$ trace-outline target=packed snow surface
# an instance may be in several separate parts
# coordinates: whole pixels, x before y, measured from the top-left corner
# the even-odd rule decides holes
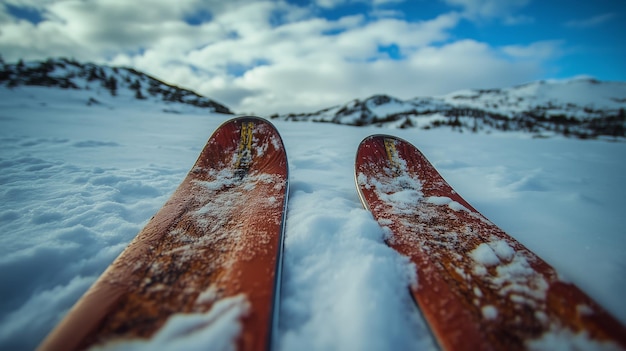
[[[361,205],[355,189],[353,163],[357,146],[365,136],[382,132],[396,135],[418,146],[447,180],[476,209],[555,267],[563,278],[575,283],[626,324],[626,310],[622,292],[626,290],[626,240],[623,224],[626,172],[626,143],[559,138],[535,139],[516,133],[483,135],[439,130],[403,130],[275,121],[287,149],[290,168],[290,195],[285,238],[284,265],[277,345],[279,350],[368,350],[433,348],[432,340],[408,292],[407,285],[418,282],[407,260],[384,244],[384,230]],[[231,116],[207,114],[204,110],[117,97],[114,103],[104,93],[37,88],[0,89],[0,348],[4,350],[32,350],[165,202],[192,166],[212,131]],[[157,337],[168,341],[172,348],[194,349],[210,342],[229,350],[238,327],[236,317],[247,309],[239,297],[216,306],[227,318],[214,329],[201,329],[213,315],[176,316]],[[512,255],[507,244],[494,241],[472,253],[478,268]],[[540,348],[559,346],[558,336],[535,345]],[[485,305],[482,311],[485,318],[496,318],[497,310]],[[149,341],[133,343],[133,348],[153,348]],[[86,106],[92,95],[102,104]],[[453,204],[442,198],[432,198],[432,202]]]

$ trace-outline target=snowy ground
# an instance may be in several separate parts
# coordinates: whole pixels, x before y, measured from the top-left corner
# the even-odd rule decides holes
[[[626,175],[626,143],[572,140],[563,138],[533,139],[517,134],[472,135],[446,131],[390,130],[307,123],[275,122],[287,146],[291,175],[291,188],[286,231],[283,284],[280,318],[279,345],[281,350],[363,350],[404,349],[428,346],[429,340],[407,291],[406,261],[383,243],[381,230],[369,214],[361,208],[353,181],[353,162],[357,144],[368,134],[386,132],[404,138],[417,145],[456,189],[482,213],[542,257],[626,323],[626,305],[621,301],[626,285],[626,239],[623,222]],[[118,98],[115,107],[103,95],[96,98],[104,104],[86,107],[90,92],[69,92],[43,88],[19,88],[14,91],[0,90],[0,322],[0,350],[30,350],[36,345],[169,197],[190,168],[213,130],[229,116],[207,116],[204,111],[193,109],[165,113],[162,106]]]

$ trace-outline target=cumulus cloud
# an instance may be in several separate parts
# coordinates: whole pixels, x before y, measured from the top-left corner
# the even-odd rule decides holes
[[[197,26],[185,22],[185,17],[195,12],[204,10],[210,13],[224,13],[243,1],[229,1],[227,6],[218,1],[181,0],[172,5],[172,1],[156,0],[144,0],[128,1],[120,0],[60,1],[8,0],[11,5],[31,8],[40,12],[45,21],[37,24],[15,19],[2,25],[0,36],[0,44],[7,57],[35,58],[45,52],[49,55],[64,55],[84,59],[100,59],[118,52],[136,52],[143,48],[162,47],[180,50],[190,49],[211,40],[219,40],[227,35],[219,25],[213,24]],[[7,13],[6,7],[3,12]]]
[[[504,86],[524,81],[530,76],[538,76],[540,70],[534,62],[513,62],[498,57],[503,53],[490,48],[485,44],[470,40],[466,40],[440,46],[424,46],[414,50],[404,61],[381,60],[370,62],[350,63],[338,60],[320,65],[278,67],[266,66],[255,69],[235,81],[236,85],[257,87],[262,93],[249,96],[242,100],[241,105],[246,110],[267,103],[273,110],[284,111],[295,111],[312,110],[344,102],[354,98],[362,98],[379,93],[385,93],[404,98],[409,98],[422,95],[441,94],[468,87],[481,88]],[[276,90],[265,91],[262,82],[272,82],[284,88],[280,96],[276,94]],[[307,89],[300,89],[305,84]]]
[[[512,57],[521,59],[542,60],[549,60],[561,56],[564,52],[563,48],[564,42],[560,40],[553,40],[549,41],[541,41],[533,43],[529,45],[512,45],[503,47],[501,51]]]
[[[315,0],[315,4],[320,7],[325,8],[334,8],[343,5],[351,3],[360,3],[367,4],[374,7],[383,5],[400,3],[406,0]]]
[[[571,20],[565,23],[565,27],[578,28],[589,28],[598,26],[603,24],[615,18],[617,14],[613,13],[606,13],[604,14],[598,15],[583,19]]]
[[[464,15],[473,20],[494,19],[499,19],[503,21],[503,23],[511,25],[532,22],[532,18],[528,16],[517,14],[516,12],[527,6],[530,2],[530,0],[444,0],[448,5],[460,7],[464,10]]]
[[[512,12],[527,5],[528,0],[446,0],[449,4],[462,7],[462,13],[452,11],[423,21],[410,21],[392,16],[348,15],[335,19],[319,17],[318,8],[291,4],[285,1],[219,0],[181,0],[174,3],[164,0],[114,0],[62,1],[8,0],[16,6],[31,6],[41,13],[45,20],[37,24],[12,18],[0,26],[0,48],[5,59],[39,59],[51,56],[70,56],[78,59],[134,67],[172,83],[190,88],[226,104],[236,111],[263,114],[310,111],[377,93],[388,93],[402,98],[443,93],[462,88],[500,86],[539,78],[542,62],[556,52],[549,43],[539,43],[524,47],[513,46],[497,48],[475,41],[456,41],[452,33],[462,18],[514,18]],[[196,13],[207,13],[204,20],[187,20]],[[349,0],[331,0],[324,6],[336,6]],[[539,61],[527,59],[532,52],[541,54]],[[388,1],[370,0],[372,8]],[[390,56],[388,48],[393,48],[394,54]]]

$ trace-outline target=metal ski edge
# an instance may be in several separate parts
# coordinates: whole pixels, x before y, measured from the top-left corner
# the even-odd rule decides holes
[[[286,222],[288,205],[289,189],[289,182],[287,179],[283,208],[283,212],[281,220],[281,225],[276,263],[275,268],[274,295],[272,303],[272,312],[269,323],[270,327],[267,350],[272,351],[278,350],[278,342],[279,320],[280,314],[282,281],[283,259]]]

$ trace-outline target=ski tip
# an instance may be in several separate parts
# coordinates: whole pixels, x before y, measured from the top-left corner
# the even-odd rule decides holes
[[[254,115],[242,115],[229,119],[222,124],[226,124],[235,122],[252,121],[256,121],[274,126],[274,125],[269,119],[262,117]]]
[[[411,146],[415,147],[413,144],[402,138],[393,135],[385,134],[373,134],[364,138],[361,142],[359,146],[359,147],[364,144],[372,140],[377,140],[375,139],[382,140],[387,139],[394,140],[411,145]]]
[[[219,131],[224,129],[230,126],[241,126],[251,122],[255,125],[264,125],[270,128],[273,132],[280,140],[281,145],[284,144],[281,136],[276,127],[269,119],[253,115],[242,115],[230,119],[225,121],[219,126],[214,130],[212,137]],[[236,128],[239,129],[239,127]]]
[[[396,145],[404,144],[414,151],[419,152],[419,150],[411,143],[401,138],[387,134],[374,134],[364,138],[359,145],[355,156],[354,169],[354,179],[358,196],[365,210],[370,210],[370,206],[364,195],[363,190],[359,185],[359,178],[360,170],[368,158],[371,162],[374,159],[386,159],[392,167],[397,167],[398,153],[397,155]],[[382,153],[377,156],[375,155],[378,153]],[[383,154],[386,156],[381,156]]]

